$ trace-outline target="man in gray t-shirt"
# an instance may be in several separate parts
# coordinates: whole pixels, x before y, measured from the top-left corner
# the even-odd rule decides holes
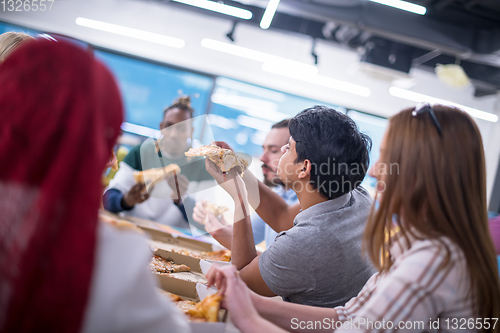
[[[326,307],[333,307],[345,304],[348,300],[356,295],[371,275],[373,271],[366,258],[362,258],[361,247],[361,239],[371,204],[371,200],[368,193],[361,187],[334,199],[330,200],[315,205],[299,213],[294,220],[294,227],[277,235],[274,244],[259,256],[259,264],[260,272],[265,283],[276,295],[280,295],[287,301],[303,304]]]
[[[244,188],[252,188],[253,176],[247,169],[242,180],[234,168],[224,178],[212,162],[207,162],[208,170],[228,192],[235,202],[235,221],[231,240],[232,264],[236,266],[243,281],[255,292],[264,296],[282,296],[285,301],[324,307],[333,307],[343,304],[358,293],[374,271],[368,259],[363,257],[361,250],[362,234],[372,203],[367,193],[360,185],[367,171],[369,163],[370,138],[360,132],[353,120],[341,113],[327,107],[315,106],[299,113],[289,121],[290,138],[287,145],[282,147],[283,154],[279,161],[277,174],[287,189],[294,189],[300,204],[289,207],[283,199],[259,182],[258,193],[247,193]],[[255,252],[251,222],[248,216],[247,197],[250,204],[267,224],[279,233],[271,247],[260,255]]]

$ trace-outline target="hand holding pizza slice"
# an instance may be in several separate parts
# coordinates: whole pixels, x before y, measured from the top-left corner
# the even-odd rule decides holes
[[[217,165],[221,171],[225,173],[234,168],[239,167],[239,173],[242,174],[249,164],[247,160],[239,156],[230,149],[223,148],[213,144],[209,144],[198,148],[190,148],[188,152],[185,153],[186,156],[204,156],[208,157],[211,161]]]

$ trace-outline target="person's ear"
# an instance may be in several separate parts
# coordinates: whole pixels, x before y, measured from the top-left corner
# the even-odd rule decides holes
[[[301,168],[298,174],[298,178],[300,179],[304,179],[310,176],[312,165],[311,161],[307,159],[305,159],[302,163]]]
[[[163,119],[160,123],[160,127],[159,125],[160,130],[163,130],[165,128]]]

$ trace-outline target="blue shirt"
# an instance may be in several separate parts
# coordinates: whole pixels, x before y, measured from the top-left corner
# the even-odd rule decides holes
[[[251,220],[255,244],[258,244],[265,240],[266,244],[266,250],[273,243],[276,237],[277,233],[268,225],[264,221],[257,213],[254,213],[250,216]],[[295,205],[298,201],[296,193],[292,189],[286,190],[281,186],[277,186],[273,188],[273,191],[282,197],[288,205]]]

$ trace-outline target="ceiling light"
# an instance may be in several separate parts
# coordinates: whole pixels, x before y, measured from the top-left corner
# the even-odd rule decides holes
[[[80,17],[75,20],[77,25],[98,30],[112,33],[128,37],[134,38],[151,42],[172,47],[179,48],[184,48],[185,43],[182,39],[171,37],[155,33],[122,26],[104,22]]]
[[[251,128],[262,131],[269,131],[271,128],[273,124],[272,122],[266,121],[252,117],[247,116],[243,115],[239,115],[236,119],[236,121],[239,125]]]
[[[278,6],[280,0],[270,0],[260,23],[260,27],[263,29],[268,29],[270,26],[273,19]]]
[[[370,0],[370,1],[392,7],[411,12],[417,14],[421,15],[425,15],[427,10],[426,7],[405,1],[397,0]]]
[[[289,70],[290,68],[294,68],[303,72],[313,73],[317,73],[317,69],[315,66],[306,64],[285,58],[250,49],[232,44],[222,42],[210,39],[202,39],[201,45],[206,48],[222,52],[252,60],[273,64],[271,66],[282,66]]]
[[[265,66],[267,64],[264,64],[263,69],[267,72],[284,76],[303,81],[314,84],[357,95],[364,97],[370,96],[371,92],[369,88],[362,86],[339,80],[315,74],[308,74],[302,73],[281,67],[277,67]]]
[[[263,109],[268,110],[277,111],[278,107],[276,103],[256,98],[247,97],[235,95],[229,95],[217,93],[212,95],[211,100],[213,103],[233,107],[243,107],[246,109],[252,108],[255,109]]]
[[[233,16],[238,18],[247,20],[251,19],[253,15],[251,11],[244,9],[236,7],[223,4],[218,2],[206,0],[171,0],[173,1],[212,11],[227,15]]]
[[[435,104],[441,104],[453,106],[461,109],[465,111],[474,117],[480,119],[492,122],[498,122],[498,116],[494,114],[476,109],[448,101],[432,97],[400,88],[396,87],[391,87],[388,92],[393,96],[409,100],[415,102],[420,103],[426,101]]]
[[[286,95],[282,93],[267,89],[259,87],[245,83],[221,77],[216,77],[216,84],[219,86],[224,87],[257,96],[265,98],[274,100],[280,102],[286,101]]]

